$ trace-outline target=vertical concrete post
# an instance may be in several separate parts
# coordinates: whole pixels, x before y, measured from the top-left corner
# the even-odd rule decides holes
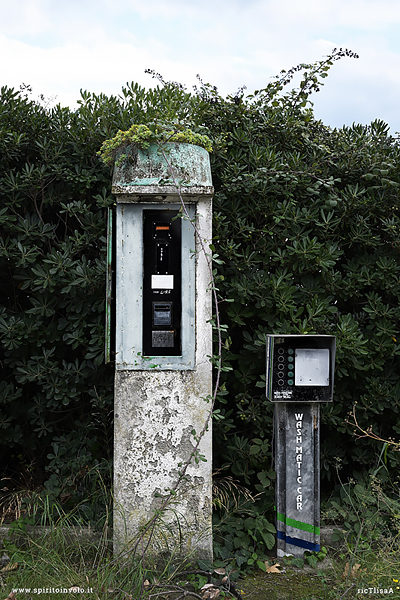
[[[276,475],[277,557],[291,555],[302,558],[305,550],[318,552],[320,548],[320,435],[319,431],[320,402],[332,402],[333,392],[336,341],[332,335],[267,335],[267,343],[266,396],[274,404],[275,464]]]
[[[305,403],[299,404],[275,403],[275,467],[277,476],[276,487],[277,541],[277,556],[291,555],[302,557],[305,550],[320,551],[320,468],[319,403]]]
[[[210,271],[190,219],[182,218],[181,297],[181,353],[171,355],[145,356],[143,350],[143,258],[146,241],[143,237],[143,222],[145,211],[171,211],[173,216],[181,207],[180,198],[172,182],[168,163],[154,144],[147,150],[132,149],[130,159],[114,170],[113,191],[117,198],[116,323],[115,423],[114,454],[114,543],[117,550],[134,543],[142,529],[162,504],[162,500],[177,481],[182,467],[192,454],[196,443],[194,433],[200,434],[211,406],[205,399],[212,394],[212,368],[209,358],[212,354]],[[211,502],[212,498],[211,475],[211,421],[200,445],[200,452],[206,459],[190,463],[186,476],[155,529],[150,542],[150,552],[158,556],[172,553],[212,560]],[[208,252],[211,238],[213,188],[208,154],[203,148],[187,144],[167,144],[167,160],[173,167],[176,180],[182,182],[180,192]],[[168,295],[159,297],[168,301]]]

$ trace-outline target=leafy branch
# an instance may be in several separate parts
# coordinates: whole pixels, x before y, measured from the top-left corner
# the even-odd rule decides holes
[[[304,71],[303,79],[300,83],[299,88],[291,91],[285,99],[293,109],[296,106],[303,108],[307,105],[310,94],[314,92],[319,92],[325,78],[328,76],[328,72],[334,62],[344,57],[359,58],[356,53],[348,49],[339,48],[334,48],[331,53],[323,60],[312,63],[301,63],[287,71],[283,69],[279,75],[275,76],[276,81],[271,83],[265,88],[254,92],[254,97],[261,95],[263,102],[268,101],[272,101],[272,106],[276,107],[280,104],[276,97],[283,88],[291,83],[296,73]]]

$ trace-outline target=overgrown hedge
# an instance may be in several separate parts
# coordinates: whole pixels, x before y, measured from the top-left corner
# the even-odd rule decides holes
[[[72,505],[85,498],[103,476],[109,487],[113,452],[112,422],[113,400],[113,369],[104,365],[106,210],[115,203],[110,194],[112,170],[101,162],[97,154],[103,141],[136,123],[156,119],[162,110],[167,121],[178,114],[183,118],[192,110],[193,101],[182,91],[173,87],[147,91],[133,84],[122,90],[122,97],[95,96],[82,91],[77,111],[59,107],[48,108],[45,98],[40,102],[33,101],[27,85],[19,91],[3,87],[0,93],[0,356],[1,371],[0,392],[0,475],[3,489],[34,488],[44,484],[52,496]]]
[[[291,80],[287,73],[253,96],[244,96],[243,90],[224,100],[213,87],[201,83],[192,95],[175,83],[147,91],[133,84],[123,89],[121,97],[97,96],[83,92],[78,110],[44,107],[18,91],[2,87],[0,99],[0,323],[2,376],[0,386],[0,463],[5,466],[4,476],[15,478],[21,473],[35,485],[46,483],[48,489],[70,503],[88,493],[82,478],[93,466],[111,464],[112,454],[113,369],[103,365],[105,270],[105,212],[114,201],[110,195],[111,172],[96,156],[102,142],[135,123],[178,121],[213,138],[212,170],[215,188],[214,211],[214,244],[222,323],[226,324],[223,355],[226,368],[218,406],[220,418],[214,424],[216,456],[214,466],[223,475],[231,475],[252,491],[270,491],[272,409],[265,396],[265,333],[323,333],[337,335],[337,364],[334,402],[322,409],[322,470],[331,490],[339,462],[348,473],[367,469],[376,462],[382,444],[364,438],[356,441],[347,417],[356,402],[359,423],[386,438],[400,434],[399,287],[400,278],[399,197],[400,173],[398,140],[390,136],[385,123],[331,130],[313,117],[307,101],[337,56],[329,59],[306,67],[301,88],[285,94],[281,89]],[[399,454],[388,452],[387,465],[393,474],[399,471]],[[272,502],[272,493],[266,493],[264,509]]]
[[[214,205],[214,229],[215,247],[222,261],[217,267],[221,296],[234,302],[221,302],[222,321],[229,325],[225,343],[224,362],[234,368],[225,378],[225,437],[216,444],[227,466],[246,483],[254,482],[269,463],[269,448],[264,441],[271,439],[272,408],[265,396],[265,334],[270,333],[315,333],[336,335],[337,345],[334,402],[322,407],[322,477],[336,482],[336,467],[340,466],[347,475],[376,466],[382,443],[366,438],[356,440],[349,415],[355,405],[359,424],[366,430],[370,427],[383,438],[397,438],[400,431],[399,287],[400,279],[400,225],[399,214],[400,156],[398,140],[388,135],[388,126],[379,120],[366,127],[359,125],[332,131],[303,112],[293,110],[289,103],[280,110],[265,110],[253,105],[230,105],[220,129],[228,134],[226,155],[213,158],[213,172],[217,187]],[[387,454],[388,466],[394,476],[399,470],[399,454],[392,451]]]

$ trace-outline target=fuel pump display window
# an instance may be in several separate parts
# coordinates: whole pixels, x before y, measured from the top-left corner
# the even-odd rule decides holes
[[[295,386],[325,386],[329,385],[329,349],[301,348],[296,348],[295,353]]]
[[[171,222],[153,222],[152,226],[153,234],[153,239],[157,240],[162,239],[171,239]]]
[[[183,371],[196,369],[196,332],[199,322],[206,323],[206,318],[196,322],[196,317],[208,313],[208,307],[200,300],[206,292],[206,285],[196,291],[196,273],[197,269],[195,232],[193,222],[197,213],[197,199],[188,201],[187,206],[190,219],[181,219],[181,205],[175,198],[147,198],[145,191],[143,196],[116,203],[116,272],[115,280],[116,312],[115,335],[115,363],[118,370],[163,370]],[[211,222],[202,220],[201,227],[208,231]]]
[[[151,289],[157,290],[158,289],[173,289],[174,287],[174,276],[172,275],[151,275]]]

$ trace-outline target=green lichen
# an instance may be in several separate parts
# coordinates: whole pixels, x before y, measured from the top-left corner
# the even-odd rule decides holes
[[[112,138],[103,142],[101,149],[97,153],[105,164],[112,164],[115,162],[117,166],[125,161],[128,155],[123,151],[129,146],[136,146],[142,149],[147,149],[152,143],[175,142],[187,143],[199,146],[205,148],[208,152],[212,152],[212,143],[209,137],[201,134],[195,133],[189,129],[183,129],[180,127],[169,127],[158,124],[149,124],[150,126],[142,124],[133,124],[128,131],[120,131]]]

